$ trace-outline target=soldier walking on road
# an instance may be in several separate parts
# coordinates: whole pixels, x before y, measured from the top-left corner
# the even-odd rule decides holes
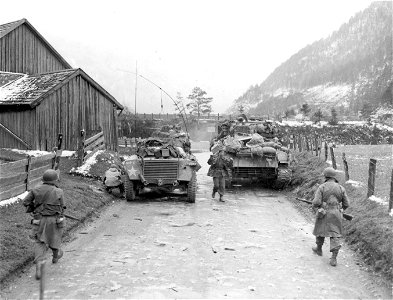
[[[64,203],[64,195],[63,190],[57,187],[58,181],[58,174],[55,170],[49,169],[44,172],[42,179],[43,183],[30,191],[25,198],[22,204],[27,207],[27,212],[32,213],[33,219],[31,222],[33,226],[31,238],[34,240],[34,251],[35,257],[34,262],[36,265],[36,279],[40,279],[41,275],[41,265],[45,260],[45,254],[49,247],[53,253],[52,263],[57,263],[59,259],[63,256],[63,252],[60,248],[65,220],[63,213],[65,208]]]
[[[317,211],[315,225],[313,233],[316,237],[316,242],[317,246],[312,248],[315,253],[322,256],[322,246],[326,237],[330,237],[330,252],[332,252],[332,256],[330,260],[330,265],[335,266],[337,265],[337,257],[339,250],[341,247],[341,239],[343,230],[342,223],[343,217],[342,212],[349,207],[349,201],[344,187],[339,184],[336,178],[336,172],[333,168],[329,167],[325,169],[323,173],[325,177],[325,183],[321,184],[317,190],[313,202],[313,206]]]
[[[213,177],[213,181],[214,185],[212,194],[212,198],[215,198],[216,192],[218,192],[220,196],[219,201],[225,202],[223,198],[225,191],[225,178],[229,178],[231,181],[232,175],[230,161],[232,159],[224,157],[224,152],[222,146],[216,146],[218,147],[213,147],[213,151],[218,151],[209,157],[208,163],[210,167],[207,175]]]

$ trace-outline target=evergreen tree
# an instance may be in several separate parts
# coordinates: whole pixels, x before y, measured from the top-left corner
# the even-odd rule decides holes
[[[370,117],[371,113],[373,112],[373,108],[371,104],[369,103],[364,103],[362,108],[360,112],[362,117],[362,118],[366,119]]]
[[[304,116],[308,116],[311,110],[311,107],[310,109],[309,104],[305,103],[301,106],[300,110]]]
[[[336,125],[338,124],[337,113],[336,109],[334,108],[332,108],[331,111],[331,119],[329,120],[329,124],[332,125]]]
[[[190,101],[186,106],[190,113],[193,114],[197,114],[199,120],[199,118],[201,113],[206,114],[210,113],[212,112],[211,103],[213,99],[212,97],[206,97],[207,93],[200,88],[199,87],[195,87],[192,91],[192,93],[187,97]]]
[[[321,109],[318,109],[313,115],[314,123],[320,123],[323,118],[324,117],[322,112]]]

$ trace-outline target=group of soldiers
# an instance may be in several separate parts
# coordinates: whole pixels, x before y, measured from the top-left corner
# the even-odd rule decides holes
[[[330,266],[337,266],[337,256],[341,247],[343,231],[343,211],[349,207],[349,200],[345,188],[338,183],[337,174],[335,169],[328,167],[323,172],[325,182],[318,187],[313,200],[313,207],[316,214],[316,219],[313,233],[316,237],[316,246],[312,248],[313,252],[322,257],[322,246],[326,238],[330,238],[330,251],[332,255],[330,259]],[[221,131],[219,135],[211,141],[210,149],[213,153],[208,160],[210,167],[207,175],[213,177],[213,185],[212,198],[214,198],[217,192],[220,194],[219,201],[225,202],[223,198],[225,191],[225,179],[232,180],[232,173],[231,169],[232,165],[231,158],[225,155],[224,148],[217,142],[223,139],[230,134],[230,125],[224,122],[221,126]]]
[[[58,171],[50,169],[44,172],[41,184],[29,191],[23,202],[27,212],[32,215],[32,233],[30,237],[34,240],[34,262],[36,266],[36,279],[41,279],[41,265],[45,260],[45,254],[50,248],[52,252],[52,261],[55,265],[63,255],[61,248],[62,236],[65,223],[64,191],[58,187],[59,181]],[[338,183],[336,171],[331,167],[324,169],[325,182],[317,189],[313,202],[313,206],[316,211],[316,219],[313,233],[316,237],[316,246],[312,248],[313,252],[322,257],[322,246],[326,238],[330,238],[330,251],[332,255],[329,263],[333,266],[337,266],[337,256],[340,248],[343,231],[342,220],[343,211],[349,207],[349,201],[345,189]],[[212,199],[219,193],[219,201],[224,202],[225,186],[225,179],[232,180],[231,165],[231,158],[226,155],[222,146],[212,144],[211,151],[213,152],[208,161],[209,167],[208,176],[213,177],[213,184]],[[124,186],[120,179],[121,173],[117,166],[114,164],[106,171],[103,182],[108,192],[117,187],[124,193]],[[230,133],[228,124],[223,124],[221,134],[215,139],[221,139]]]

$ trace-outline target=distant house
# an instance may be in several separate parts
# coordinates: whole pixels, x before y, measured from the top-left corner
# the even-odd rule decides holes
[[[100,131],[103,131],[107,148],[113,150],[117,149],[117,114],[124,108],[118,101],[81,69],[73,69],[61,56],[31,25],[25,18],[8,24],[0,25],[0,148],[8,148],[50,150],[57,145],[57,134],[63,134],[63,149],[77,150],[81,130],[85,130],[87,138]]]

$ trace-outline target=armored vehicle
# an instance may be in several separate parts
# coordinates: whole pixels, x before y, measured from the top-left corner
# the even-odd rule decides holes
[[[126,175],[124,180],[126,199],[130,201],[134,200],[136,196],[140,196],[144,193],[153,192],[158,192],[161,194],[172,196],[185,196],[188,202],[195,202],[197,184],[196,179],[196,172],[200,167],[195,157],[188,151],[187,144],[187,139],[180,133],[175,136],[168,137],[166,140],[157,138],[149,138],[138,143],[137,148],[137,154],[129,157],[125,159],[123,164]]]
[[[260,181],[275,189],[282,189],[290,182],[291,176],[291,170],[289,169],[290,157],[289,149],[282,146],[278,137],[279,135],[278,126],[273,122],[268,120],[262,121],[258,120],[250,121],[243,117],[236,122],[224,123],[230,128],[228,132],[225,136],[219,134],[220,139],[214,143],[223,143],[226,154],[233,158],[232,183],[243,180],[254,181]],[[220,133],[220,128],[225,124],[219,124],[218,130]]]

